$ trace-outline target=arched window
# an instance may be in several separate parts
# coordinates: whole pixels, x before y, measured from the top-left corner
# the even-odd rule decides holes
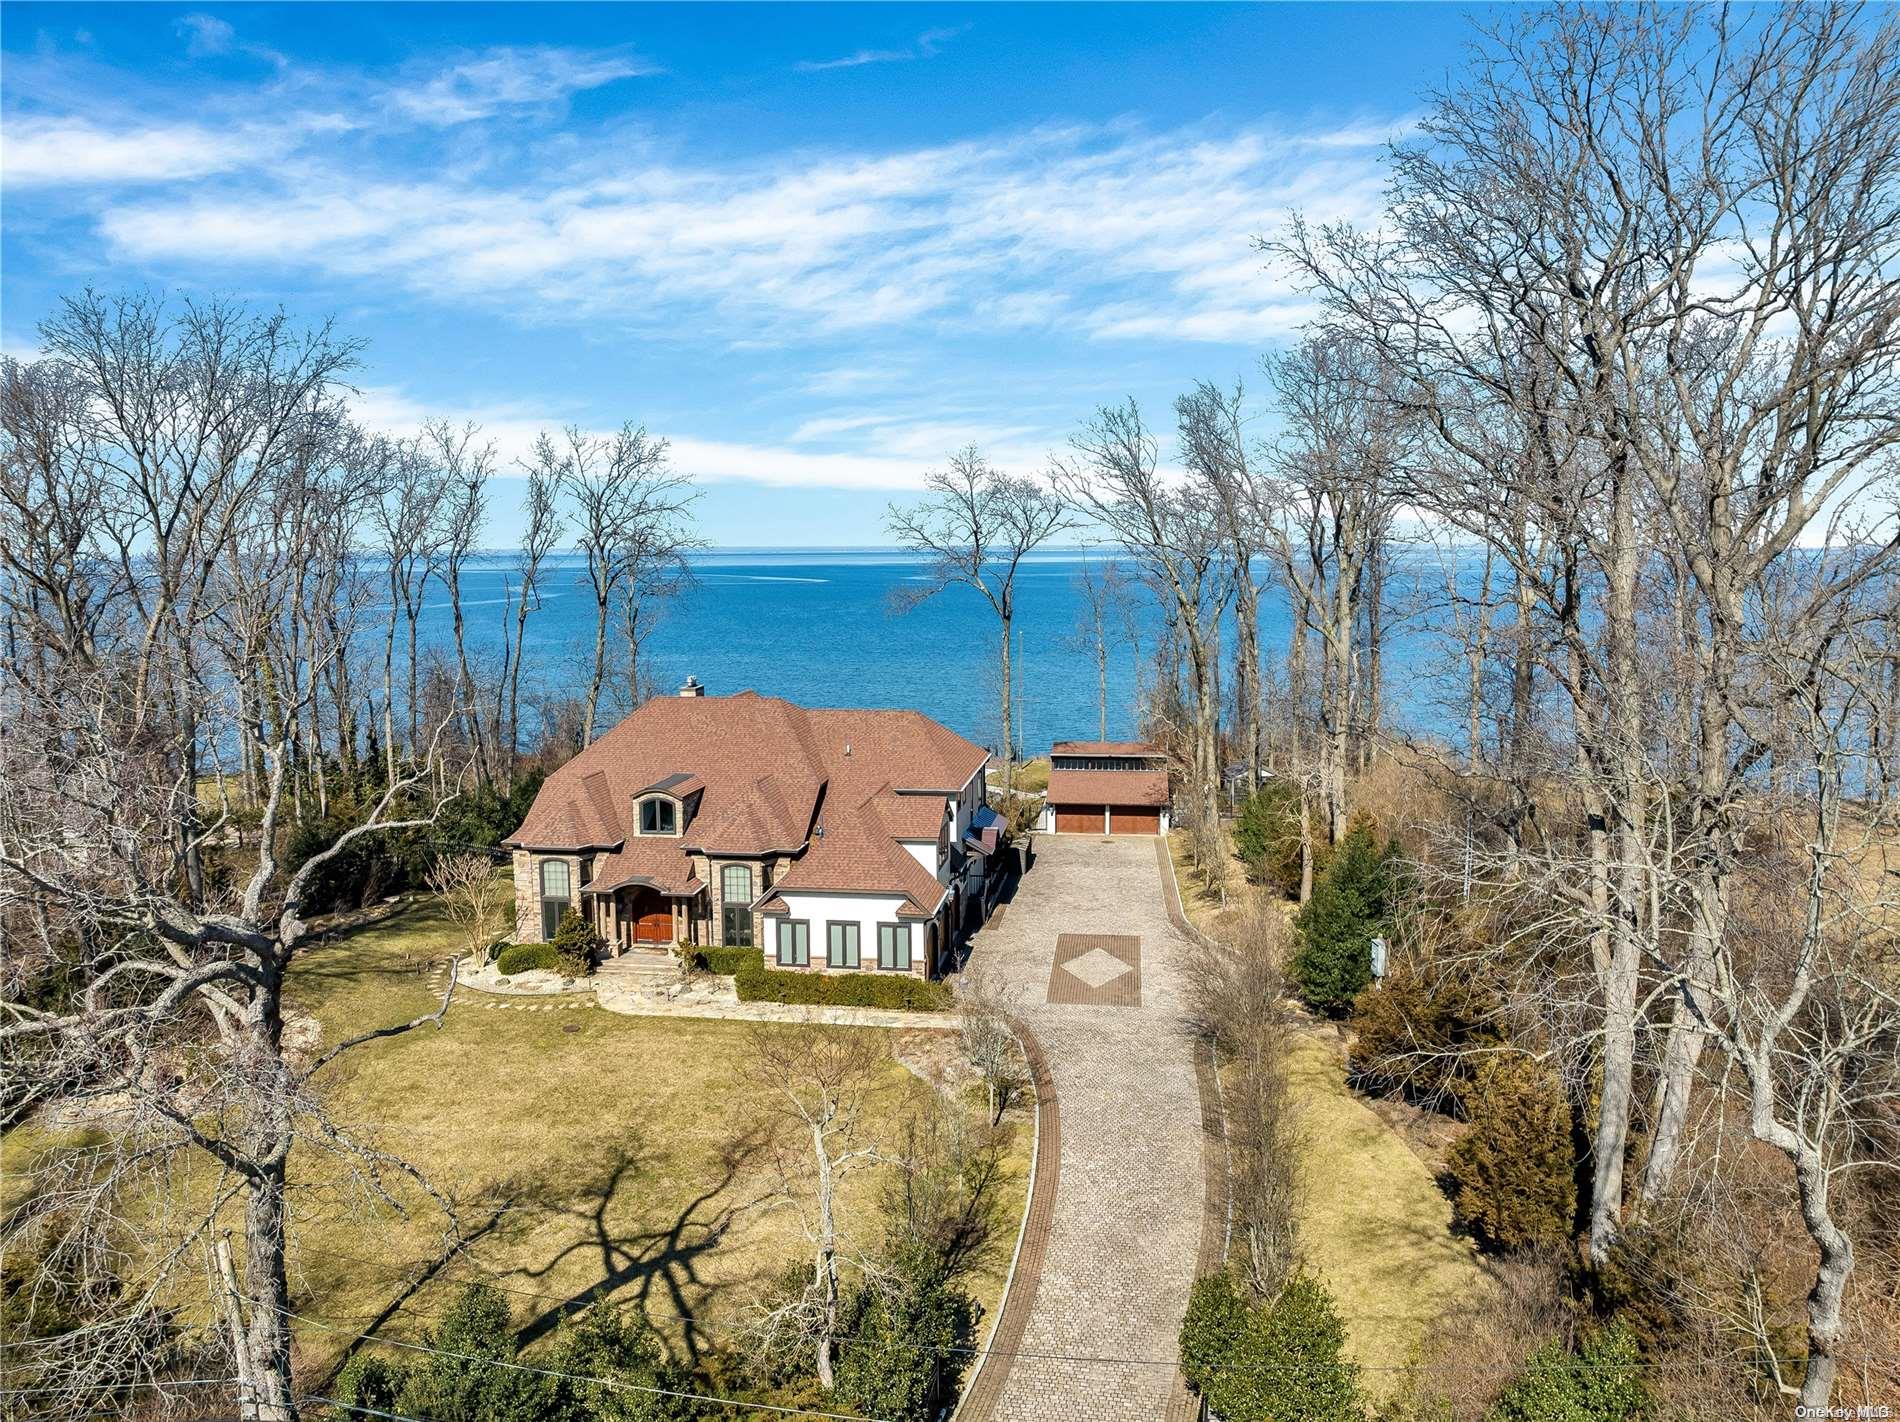
[[[640,802],[640,832],[644,835],[675,835],[677,831],[677,814],[674,802],[668,798],[655,797]]]
[[[752,894],[752,874],[748,867],[741,865],[726,865],[721,872],[722,924],[722,941],[725,946],[751,947],[754,941],[750,905]]]

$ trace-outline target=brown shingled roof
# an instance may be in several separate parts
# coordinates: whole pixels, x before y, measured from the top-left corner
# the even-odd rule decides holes
[[[1051,773],[1046,798],[1050,804],[1076,805],[1166,806],[1169,801],[1168,775],[1164,770],[1056,770]]]
[[[1136,742],[1087,741],[1060,741],[1053,744],[1051,751],[1052,755],[1148,757],[1162,757],[1165,753],[1153,745]]]
[[[548,777],[510,845],[538,850],[613,850],[599,862],[589,890],[602,893],[626,882],[650,883],[671,894],[696,891],[687,850],[744,855],[804,849],[779,886],[899,895],[908,900],[904,912],[928,917],[944,892],[935,877],[896,841],[936,837],[943,819],[945,796],[962,788],[985,765],[987,752],[916,711],[808,710],[748,691],[732,697],[654,698]],[[679,838],[634,835],[630,824],[634,797],[681,775],[668,789],[699,791],[698,810]]]

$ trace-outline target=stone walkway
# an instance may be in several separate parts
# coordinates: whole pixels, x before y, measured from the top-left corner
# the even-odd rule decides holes
[[[970,962],[1005,979],[1018,995],[1018,1013],[1039,1042],[1059,1121],[1054,1199],[1044,1222],[1039,1271],[1011,1288],[1033,1288],[1019,1341],[986,1360],[959,1414],[959,1422],[1150,1422],[1187,1413],[1175,1366],[1178,1333],[1202,1240],[1205,1183],[1202,1105],[1184,1009],[1183,960],[1191,950],[1169,921],[1155,840],[1037,836],[1035,862],[1003,916],[978,934]]]

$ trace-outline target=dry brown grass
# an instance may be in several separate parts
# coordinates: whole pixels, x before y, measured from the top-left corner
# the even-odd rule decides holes
[[[298,1157],[290,1265],[295,1310],[333,1326],[299,1325],[297,1364],[304,1377],[324,1377],[358,1334],[412,1339],[431,1325],[463,1282],[484,1277],[508,1292],[528,1342],[545,1334],[564,1311],[596,1296],[642,1303],[673,1346],[690,1356],[725,1343],[758,1283],[804,1247],[795,1214],[762,1205],[772,1179],[759,1148],[764,1103],[746,1075],[749,1023],[621,1016],[592,1007],[526,1011],[471,992],[459,994],[442,1027],[370,1044],[345,1058],[327,1092],[333,1117],[419,1168],[455,1204],[466,1248],[450,1252],[445,1214],[413,1186],[394,1190],[402,1210],[346,1189],[336,1167],[309,1150]],[[291,979],[291,1008],[318,1019],[324,1041],[427,1011],[436,992],[413,964],[449,951],[454,929],[425,902],[390,920],[304,952]],[[996,1308],[1026,1194],[1030,1101],[1013,1109],[998,1242],[972,1285],[986,1311]],[[894,1056],[872,1096],[871,1130],[889,1147],[934,1088]],[[843,1197],[850,1245],[875,1245],[877,1176],[859,1176]],[[60,1138],[28,1125],[1,1142],[11,1190],[36,1152],[58,1148]],[[891,1036],[911,1064],[936,1057],[919,1032]],[[193,1317],[204,1303],[180,1296]]]

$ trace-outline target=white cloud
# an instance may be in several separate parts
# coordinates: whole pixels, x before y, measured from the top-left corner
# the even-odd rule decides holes
[[[1369,130],[1306,133],[1070,127],[879,155],[778,153],[746,165],[687,167],[639,152],[545,177],[530,169],[515,179],[445,176],[423,182],[317,163],[219,190],[107,204],[100,225],[118,254],[129,259],[302,265],[344,275],[382,277],[436,298],[480,301],[546,316],[700,325],[757,344],[934,322],[985,331],[1059,326],[1110,340],[1154,337],[1243,343],[1280,335],[1304,318],[1307,304],[1265,272],[1251,242],[1297,205],[1317,219],[1370,219],[1379,211],[1380,173]]]
[[[818,72],[859,67],[872,64],[908,61],[934,57],[945,43],[970,28],[966,26],[930,29],[919,34],[911,46],[900,49],[860,49],[847,56],[826,60],[798,62],[794,67],[801,72]]]
[[[202,13],[190,13],[180,18],[174,28],[187,39],[187,55],[193,58],[216,57],[234,53],[246,54],[282,68],[289,62],[283,54],[266,46],[238,40],[236,29],[224,19]]]
[[[86,119],[10,115],[0,121],[0,179],[8,185],[152,184],[238,170],[279,152],[282,144],[274,134],[261,129],[218,129],[190,123],[112,127]]]
[[[200,13],[192,13],[181,17],[176,24],[176,29],[187,38],[187,53],[192,57],[214,56],[228,52],[235,44],[235,29],[228,22],[216,17]]]
[[[657,66],[628,51],[592,51],[546,46],[493,48],[461,60],[420,82],[392,87],[386,98],[392,108],[409,119],[434,126],[450,126],[482,119],[507,111],[562,103],[576,93],[625,79],[659,72]]]
[[[879,491],[907,491],[921,488],[926,471],[942,464],[950,452],[974,441],[997,466],[1030,475],[1045,468],[1048,450],[1061,442],[1063,431],[975,418],[960,421],[927,418],[909,413],[870,412],[807,420],[778,442],[743,441],[704,436],[672,426],[653,428],[652,433],[669,438],[672,465],[704,482],[747,482],[779,487],[819,487]],[[367,428],[398,437],[414,434],[428,421],[445,420],[458,427],[472,423],[479,428],[481,441],[493,443],[503,475],[519,475],[541,431],[557,434],[576,420],[571,409],[537,409],[518,402],[474,407],[431,404],[390,386],[367,386],[352,396],[353,416]],[[600,436],[611,432],[580,420],[582,427]],[[846,447],[812,449],[814,442]]]

